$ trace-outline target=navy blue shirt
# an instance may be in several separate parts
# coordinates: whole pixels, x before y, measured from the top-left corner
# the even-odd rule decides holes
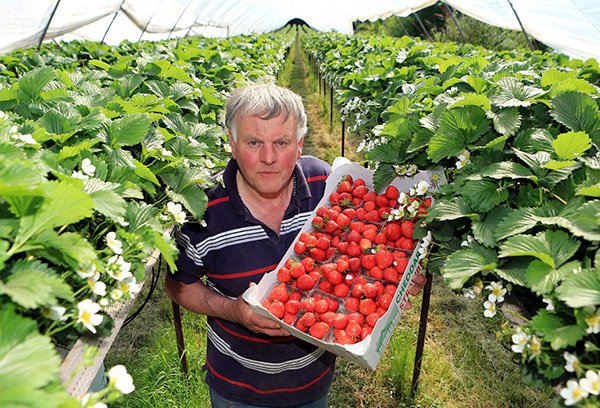
[[[315,207],[323,196],[325,181],[331,170],[328,164],[311,156],[302,156],[297,162],[294,172],[294,188],[289,206],[286,210],[279,234],[252,216],[243,203],[237,189],[236,175],[238,168],[236,160],[230,160],[223,175],[224,186],[218,186],[208,190],[208,207],[204,217],[207,227],[194,223],[185,224],[175,233],[180,253],[177,260],[178,271],[172,278],[183,283],[193,283],[205,275],[207,286],[227,297],[236,298],[246,290],[251,282],[259,282],[263,274],[274,270]],[[207,317],[207,337],[206,383],[224,398],[246,404],[266,406],[282,406],[306,404],[323,396],[330,389],[336,356],[315,346],[291,336],[275,337],[254,333],[243,326],[222,319]]]

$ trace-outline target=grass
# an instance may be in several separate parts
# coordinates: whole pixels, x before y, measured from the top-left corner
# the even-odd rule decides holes
[[[456,408],[506,408],[517,407],[540,408],[553,406],[557,398],[551,389],[533,390],[521,384],[518,364],[513,362],[514,354],[496,341],[494,332],[500,328],[502,317],[483,319],[481,301],[473,301],[456,294],[434,279],[420,382],[413,398],[410,394],[420,309],[419,297],[412,301],[413,309],[405,311],[375,372],[339,358],[329,398],[329,406],[335,408],[397,408],[401,407]],[[208,389],[204,382],[202,367],[205,357],[205,318],[182,310],[182,320],[189,372],[185,378],[181,373],[172,316],[171,303],[163,293],[164,287],[162,277],[155,293],[137,318],[121,330],[106,359],[107,368],[117,364],[125,364],[135,381],[136,390],[122,400],[119,406],[144,408],[151,407],[210,407]],[[288,61],[283,74],[283,83],[304,96],[309,118],[309,131],[304,151],[331,162],[339,153],[339,116],[334,117],[334,125],[329,124],[328,98],[323,98],[317,91],[316,82],[307,74],[307,61],[296,47]],[[149,285],[146,285],[137,300],[138,305],[145,298]],[[348,143],[354,150],[358,140],[349,135]],[[348,155],[351,160],[360,160],[360,154]]]

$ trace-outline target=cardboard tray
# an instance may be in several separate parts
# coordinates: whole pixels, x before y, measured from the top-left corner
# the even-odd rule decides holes
[[[287,259],[294,256],[293,243],[289,248],[277,267],[272,271],[264,275],[260,282],[255,286],[251,287],[242,295],[252,310],[261,315],[278,322],[289,331],[292,335],[365,367],[375,370],[400,318],[408,299],[407,290],[415,273],[421,273],[422,265],[419,256],[419,250],[422,246],[421,240],[414,249],[402,278],[399,283],[391,305],[388,310],[377,322],[371,335],[359,343],[347,345],[326,342],[315,338],[276,318],[261,305],[261,301],[266,298],[271,288],[278,283],[277,272],[285,263]],[[324,196],[296,237],[295,242],[302,232],[309,232],[313,230],[311,222],[316,214],[317,208],[323,205],[328,205],[330,194],[335,190],[343,175],[350,174],[354,179],[363,178],[369,188],[373,189],[373,173],[357,163],[348,163],[335,168],[327,180]],[[442,169],[433,171],[422,171],[411,177],[396,177],[390,184],[396,186],[400,192],[407,192],[422,180],[429,182],[430,186],[429,191],[436,191],[439,186],[445,179]]]

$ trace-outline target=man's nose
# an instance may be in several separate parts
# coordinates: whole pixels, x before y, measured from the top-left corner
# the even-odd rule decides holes
[[[261,150],[261,161],[266,164],[271,164],[275,162],[276,160],[276,154],[274,146],[271,144],[267,143],[265,144],[264,144]]]

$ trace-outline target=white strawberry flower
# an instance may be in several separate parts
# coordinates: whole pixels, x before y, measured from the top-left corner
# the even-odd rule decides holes
[[[211,169],[212,168],[216,167],[216,165],[213,161],[209,160],[207,160],[205,164],[207,168]]]
[[[11,126],[10,131],[11,134],[17,134],[18,132],[18,127],[16,125],[12,125],[14,126]]]
[[[131,267],[131,263],[125,261],[123,257],[119,255],[115,255],[109,259],[107,263],[107,270],[109,275],[118,281],[121,281],[132,276],[130,271]]]
[[[49,319],[56,321],[61,321],[66,320],[67,317],[65,316],[66,310],[66,308],[62,306],[58,305],[48,306],[42,308],[41,311],[43,316]]]
[[[554,305],[552,301],[549,297],[545,296],[543,296],[542,301],[548,305],[544,308],[549,311],[554,311],[555,309]]]
[[[106,235],[106,239],[107,245],[115,254],[122,254],[123,250],[122,247],[122,243],[121,241],[117,239],[116,234],[113,230]]]
[[[567,381],[566,387],[561,390],[560,394],[564,399],[564,405],[569,406],[574,405],[582,399],[588,397],[588,392],[582,389],[577,381],[573,379]]]
[[[588,324],[588,328],[586,330],[587,333],[594,334],[600,333],[600,308],[595,309],[592,305],[584,307],[584,311],[588,314],[585,318],[585,322]]]
[[[98,300],[98,304],[103,308],[104,308],[108,307],[110,303],[109,302],[107,298],[104,297]]]
[[[8,113],[7,115],[4,111],[0,111],[0,120],[4,121],[3,120],[7,118],[8,118]]]
[[[115,301],[116,301],[120,300],[123,296],[123,292],[121,290],[117,289],[113,289],[110,293],[110,297]]]
[[[173,156],[172,152],[163,147],[162,149],[161,147],[161,152],[162,156],[169,157]]]
[[[73,171],[71,177],[73,178],[77,178],[85,181],[89,179],[89,176],[85,175],[84,173],[77,171]]]
[[[78,303],[79,314],[77,322],[82,324],[89,330],[93,333],[97,333],[95,327],[102,323],[103,316],[97,313],[100,309],[99,305],[90,299],[86,299]]]
[[[95,173],[96,169],[96,167],[92,164],[90,159],[85,157],[82,161],[80,168],[81,167],[82,172],[88,176],[93,177]]]
[[[108,408],[106,404],[101,402],[95,402],[95,404],[92,400],[92,405],[90,405],[90,398],[94,398],[97,394],[91,394],[89,393],[85,395],[81,401],[81,407],[86,408]]]
[[[31,134],[24,134],[20,135],[17,135],[17,139],[25,143],[25,144],[34,145],[39,143],[33,138]]]
[[[420,181],[419,181],[416,187],[416,195],[422,196],[423,195],[427,192],[429,188],[429,184],[427,181],[423,180],[422,180]]]
[[[460,169],[464,167],[468,164],[471,163],[470,158],[470,154],[466,149],[461,152],[458,157],[458,161],[456,163],[456,169]]]
[[[168,202],[167,205],[167,211],[173,215],[175,216],[178,213],[182,211],[182,207],[181,204],[172,202]]]
[[[136,277],[131,277],[126,279],[121,282],[120,281],[119,289],[120,289],[122,293],[129,293],[133,295],[134,294],[138,293],[141,289],[140,285],[138,283],[135,278]]]
[[[590,394],[596,395],[600,395],[600,371],[587,370],[586,373],[585,378],[580,379],[579,385],[582,389]]]
[[[581,371],[580,364],[578,358],[574,355],[568,352],[564,352],[563,356],[565,360],[566,364],[565,365],[565,370],[569,372],[579,372]]]
[[[86,279],[94,277],[97,273],[95,264],[91,264],[86,270],[80,270],[76,271],[76,272],[81,279]]]
[[[105,296],[106,294],[106,284],[103,282],[95,280],[91,278],[89,278],[87,282],[91,289],[92,289],[93,293],[99,296]]]
[[[182,211],[174,215],[174,217],[176,222],[181,225],[185,223],[186,221],[186,213]]]
[[[483,305],[484,305],[484,317],[486,317],[490,318],[496,315],[496,304],[492,302],[488,301],[485,301]]]
[[[464,297],[474,299],[476,296],[475,291],[471,288],[463,288],[462,291]]]
[[[486,286],[486,289],[490,290],[491,292],[488,297],[488,301],[495,303],[499,303],[503,302],[504,298],[504,294],[505,295],[507,291],[503,286],[501,282],[491,282],[490,285]]]
[[[461,243],[461,246],[467,246],[474,241],[474,238],[470,235],[468,235],[466,240]]]
[[[109,385],[112,385],[122,393],[127,394],[131,393],[135,388],[133,382],[133,378],[127,372],[125,366],[121,365],[116,365],[109,370],[107,375],[109,380]]]
[[[531,336],[525,332],[519,327],[516,332],[512,337],[513,344],[510,348],[516,353],[522,353],[531,338]]]
[[[125,221],[124,217],[119,216],[115,218],[115,222],[116,222],[122,226],[124,227],[129,226],[129,223],[126,221]]]

